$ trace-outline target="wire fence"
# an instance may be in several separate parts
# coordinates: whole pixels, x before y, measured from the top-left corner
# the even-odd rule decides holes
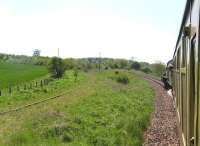
[[[52,79],[48,78],[47,79],[43,79],[29,82],[24,83],[15,85],[9,84],[10,85],[6,87],[1,89],[0,87],[0,96],[7,96],[12,95],[12,94],[17,92],[26,91],[36,88],[44,88],[42,87],[47,86]]]

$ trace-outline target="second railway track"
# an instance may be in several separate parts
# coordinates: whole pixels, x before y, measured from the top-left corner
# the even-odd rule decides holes
[[[24,105],[10,109],[4,111],[0,111],[0,115],[4,115],[15,112],[28,108],[32,106],[47,102],[50,100],[52,100],[63,96],[72,91],[74,90],[69,90],[61,94],[51,97],[36,101],[35,102]],[[163,83],[162,82],[158,80],[148,76],[144,76],[144,79],[149,80],[158,84],[163,87]]]
[[[64,92],[61,94],[47,98],[36,101],[32,103],[27,104],[17,107],[3,111],[0,111],[0,115],[4,115],[15,112],[28,108],[32,106],[47,102],[54,99],[61,97],[73,91],[73,89],[69,90],[65,92]]]

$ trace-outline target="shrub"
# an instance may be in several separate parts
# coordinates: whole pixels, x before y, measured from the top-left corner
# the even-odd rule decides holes
[[[65,132],[62,137],[62,141],[67,143],[68,142],[72,142],[73,140],[73,136],[70,134],[66,132]]]
[[[47,68],[49,68],[49,72],[50,72],[53,78],[61,78],[63,75],[65,71],[65,65],[62,59],[57,57],[53,57],[50,61],[49,63],[49,67]]]
[[[119,71],[115,71],[115,74],[119,74]]]
[[[65,68],[67,69],[71,69],[75,68],[76,64],[76,60],[72,59],[73,58],[69,58],[64,60],[65,64]]]
[[[78,69],[75,69],[73,74],[74,76],[74,81],[77,81],[78,75]]]
[[[141,70],[141,71],[148,74],[151,73],[152,73],[151,69],[150,69],[147,67],[146,67]]]
[[[131,65],[131,68],[136,70],[140,70],[141,66],[140,63],[135,61],[135,63],[134,61]]]
[[[161,62],[157,62],[151,65],[152,67],[153,72],[156,76],[161,77],[165,69],[165,64]]]
[[[106,70],[110,69],[106,66],[105,69]]]
[[[127,75],[123,74],[119,74],[116,79],[116,81],[120,83],[127,84],[129,83],[129,79]]]

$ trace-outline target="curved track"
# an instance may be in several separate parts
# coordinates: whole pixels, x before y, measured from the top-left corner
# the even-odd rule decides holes
[[[173,105],[173,101],[172,97],[168,95],[166,91],[163,87],[163,83],[161,82],[148,76],[143,78],[149,82],[155,91],[156,96],[155,111],[152,116],[151,124],[149,128],[147,130],[144,136],[145,137],[145,141],[144,146],[180,146],[179,129],[177,120],[176,111]]]
[[[74,90],[72,89],[73,90],[69,90],[61,94],[51,97],[36,101],[36,102],[31,103],[17,107],[15,107],[15,108],[4,111],[0,111],[0,115],[4,115],[9,113],[16,112],[22,110],[26,108],[28,108],[32,106],[37,105],[42,103],[47,102],[50,100],[52,100],[63,96],[66,95],[66,94],[71,92],[72,91]]]
[[[158,84],[162,87],[164,87],[164,84],[160,81],[149,76],[144,76],[144,80],[145,78],[146,80],[154,82]]]

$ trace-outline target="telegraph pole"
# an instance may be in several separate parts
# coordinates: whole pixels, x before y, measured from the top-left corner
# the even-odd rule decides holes
[[[57,54],[58,52],[58,58],[59,56],[60,51],[58,47]]]

